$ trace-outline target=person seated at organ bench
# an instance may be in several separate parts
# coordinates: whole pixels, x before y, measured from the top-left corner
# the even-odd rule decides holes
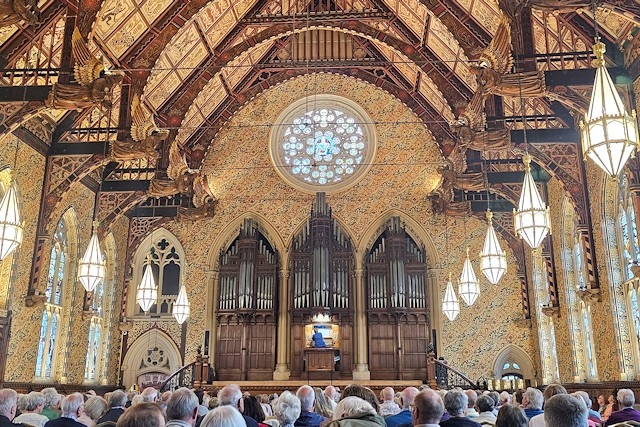
[[[313,328],[314,333],[312,336],[312,347],[319,348],[325,348],[327,347],[323,336],[321,332],[320,334],[318,327],[314,327],[314,330]]]

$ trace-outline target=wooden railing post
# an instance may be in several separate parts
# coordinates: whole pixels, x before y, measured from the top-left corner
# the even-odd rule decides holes
[[[195,366],[195,374],[194,383],[193,385],[194,389],[199,389],[202,383],[202,370],[203,358],[200,347],[198,347],[197,352]]]
[[[433,389],[437,387],[436,371],[435,364],[435,354],[433,351],[429,351],[427,357],[428,355],[427,362],[427,379],[429,387]]]
[[[200,376],[201,380],[200,385],[204,385],[208,384],[209,374],[209,365],[208,361],[209,357],[208,355],[204,355],[201,359],[201,374]]]

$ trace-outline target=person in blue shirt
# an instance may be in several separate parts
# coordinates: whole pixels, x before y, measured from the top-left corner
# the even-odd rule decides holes
[[[318,348],[325,348],[326,346],[324,339],[321,333],[319,332],[318,327],[314,327],[314,333],[312,336],[312,341],[313,347]]]

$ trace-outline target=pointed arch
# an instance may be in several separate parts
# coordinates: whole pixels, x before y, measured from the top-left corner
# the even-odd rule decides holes
[[[535,379],[535,374],[534,363],[524,350],[520,347],[513,344],[509,344],[502,349],[495,357],[493,362],[495,378],[501,378],[505,375],[519,371],[524,379]],[[515,363],[517,367],[512,366]],[[508,363],[510,367],[506,367]]]
[[[178,347],[168,334],[158,328],[153,328],[140,335],[128,348],[124,357],[122,366],[123,376],[123,383],[127,388],[136,383],[140,375],[155,373],[168,376],[183,366],[182,357]]]

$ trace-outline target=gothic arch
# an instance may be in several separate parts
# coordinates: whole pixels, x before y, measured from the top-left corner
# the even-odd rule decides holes
[[[123,379],[122,384],[128,388],[137,381],[138,377],[146,373],[156,372],[168,375],[170,375],[182,366],[182,357],[178,347],[174,341],[163,331],[157,328],[153,328],[140,335],[128,348],[122,363]],[[153,353],[163,351],[162,356],[167,358],[154,367],[147,359],[151,356],[152,358],[161,357]],[[149,352],[153,352],[150,356]]]
[[[493,361],[494,371],[494,378],[501,378],[506,371],[503,369],[505,364],[510,361],[518,363],[523,376],[526,379],[535,379],[535,374],[534,365],[531,359],[521,347],[512,344],[509,344],[500,351]]]

